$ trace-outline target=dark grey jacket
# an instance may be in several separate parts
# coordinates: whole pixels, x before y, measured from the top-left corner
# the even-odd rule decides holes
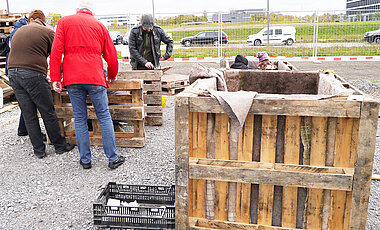
[[[151,44],[152,44],[153,51],[154,63],[152,63],[155,67],[159,67],[159,59],[161,56],[161,52],[160,47],[162,41],[167,45],[166,48],[166,52],[163,56],[165,60],[169,58],[172,54],[174,41],[168,36],[162,28],[158,26],[154,26],[152,31],[153,33]],[[129,40],[129,47],[131,58],[131,64],[133,69],[136,69],[138,62],[143,65],[147,64],[147,60],[138,52],[143,44],[143,34],[142,36],[143,30],[141,25],[133,28],[130,33]]]

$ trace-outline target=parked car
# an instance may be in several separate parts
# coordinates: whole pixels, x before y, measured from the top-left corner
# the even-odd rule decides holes
[[[114,44],[117,45],[122,43],[123,37],[122,33],[119,31],[109,31],[109,34]]]
[[[364,34],[364,40],[370,43],[373,43],[380,44],[380,29],[373,31],[369,31]]]
[[[128,32],[126,33],[125,33],[122,40],[122,44],[124,45],[128,45],[128,42],[130,33]]]
[[[181,44],[187,47],[188,47],[194,44],[202,45],[209,44],[218,45],[218,40],[220,35],[218,31],[203,31],[205,32],[201,32],[194,36],[182,38],[181,40]],[[226,44],[228,41],[228,36],[222,30],[222,43]]]
[[[269,27],[269,43],[272,44],[282,44],[289,45],[289,46],[296,42],[296,31],[295,27],[291,26],[276,26],[274,27]],[[268,38],[267,33],[267,28],[263,28],[259,33],[248,36],[247,40],[248,44],[251,44],[257,46],[264,44],[266,44]]]

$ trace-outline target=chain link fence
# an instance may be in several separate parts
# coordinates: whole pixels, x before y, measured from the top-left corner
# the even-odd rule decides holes
[[[217,57],[234,56],[238,54],[249,56],[255,56],[258,51],[265,51],[272,56],[314,57],[323,56],[380,56],[380,31],[372,32],[380,29],[380,12],[375,10],[357,11],[337,11],[289,12],[268,12],[263,9],[255,10],[241,10],[226,12],[198,12],[179,15],[175,14],[155,14],[156,24],[162,27],[174,40],[173,58],[196,57]],[[140,15],[133,14],[125,15],[106,15],[98,16],[99,20],[106,24],[110,31],[116,30],[127,36],[130,29],[139,24]],[[121,56],[128,56],[127,51]],[[127,47],[118,49],[127,50]],[[269,33],[266,32],[269,25]],[[164,44],[161,50],[165,50]]]

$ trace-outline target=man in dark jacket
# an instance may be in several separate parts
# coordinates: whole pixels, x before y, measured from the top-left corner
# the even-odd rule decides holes
[[[28,133],[33,147],[34,153],[38,158],[42,158],[46,156],[45,147],[37,114],[37,109],[39,110],[45,125],[49,137],[55,148],[55,153],[60,154],[72,150],[75,146],[67,143],[65,137],[62,136],[57,117],[55,112],[50,85],[46,78],[47,70],[48,69],[47,58],[50,54],[51,49],[54,37],[54,31],[46,27],[45,23],[46,19],[44,13],[39,10],[33,10],[29,17],[29,25],[24,26],[17,31],[12,39],[12,44],[8,61],[8,68],[10,84],[13,89],[22,111]]]
[[[132,69],[137,70],[143,70],[159,68],[160,66],[159,61],[163,61],[168,59],[172,54],[174,41],[169,37],[161,27],[154,25],[154,20],[151,14],[142,15],[141,21],[141,25],[134,27],[131,31],[129,39],[129,48],[131,57],[131,61]],[[162,41],[166,44],[166,52],[162,57],[160,47]]]

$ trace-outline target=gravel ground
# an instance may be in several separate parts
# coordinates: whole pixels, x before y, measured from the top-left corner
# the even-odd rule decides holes
[[[18,118],[20,111],[18,107],[8,112],[0,114],[0,173],[0,214],[1,220],[0,229],[38,229],[45,230],[56,229],[93,229],[92,218],[92,203],[100,193],[102,188],[110,181],[125,184],[169,185],[174,183],[174,96],[167,96],[167,107],[163,109],[164,113],[164,125],[160,127],[146,126],[147,143],[144,148],[118,148],[118,153],[126,157],[126,163],[114,171],[107,168],[108,161],[101,147],[91,147],[93,168],[85,172],[79,164],[79,154],[77,148],[68,153],[61,155],[56,155],[52,146],[47,147],[48,156],[41,160],[33,156],[31,144],[28,137],[17,137]],[[340,68],[343,72],[335,71],[361,90],[374,96],[379,96],[380,89],[377,62],[354,63],[341,63],[334,63],[319,65],[312,63],[291,63],[301,70],[334,69]],[[380,181],[373,181],[371,185],[371,193],[368,216],[367,229],[379,229],[380,223]],[[373,172],[380,175],[380,127],[378,131],[374,167]],[[192,64],[187,63],[168,63],[176,67],[168,73],[178,73],[187,74]],[[363,71],[363,77],[357,77],[355,71]],[[206,63],[207,66],[219,67],[214,63]]]

